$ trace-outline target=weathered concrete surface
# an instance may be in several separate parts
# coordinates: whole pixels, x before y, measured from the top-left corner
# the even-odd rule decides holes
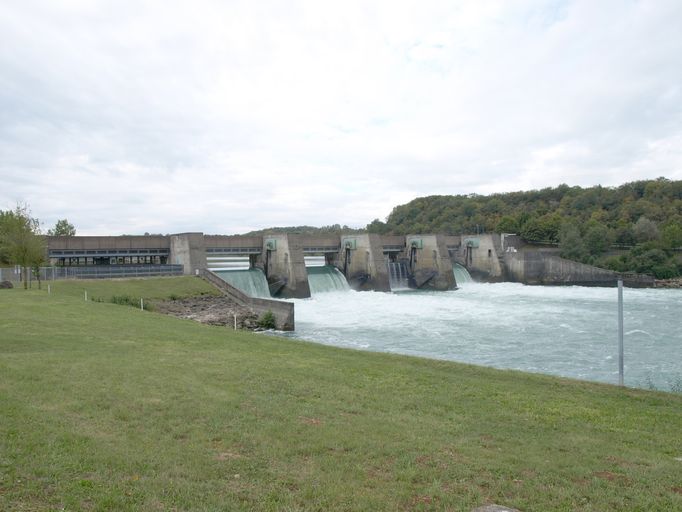
[[[352,289],[364,291],[370,290],[379,291],[390,291],[390,285],[387,265],[383,253],[382,241],[380,235],[374,234],[363,234],[359,235],[349,235],[341,237],[341,247],[338,260],[340,269],[346,277]]]
[[[456,257],[456,262],[464,266],[475,279],[491,282],[497,282],[505,280],[505,271],[501,258],[502,249],[499,234],[475,234],[470,235],[462,235],[459,250]]]
[[[263,236],[257,236],[225,235],[204,235],[204,244],[207,249],[223,248],[227,249],[246,248],[262,248],[263,244]]]
[[[263,264],[263,269],[269,285],[277,284],[278,289],[276,293],[283,298],[307,298],[311,296],[305,264],[302,241],[300,235],[279,234],[263,237],[263,251],[261,257]]]
[[[170,262],[174,264],[182,264],[184,267],[184,274],[189,275],[194,275],[197,270],[207,268],[207,261],[203,233],[198,232],[196,233],[187,233],[175,234],[170,236]]]
[[[504,260],[509,281],[533,285],[568,285],[591,286],[616,286],[618,278],[622,278],[626,286],[635,287],[653,286],[655,280],[650,276],[629,274],[625,275],[612,271],[564,259],[546,251],[523,250],[515,253],[505,253]]]
[[[294,308],[294,303],[270,299],[253,298],[247,295],[235,287],[224,281],[216,274],[208,270],[201,269],[199,275],[227,295],[237,303],[254,311],[259,317],[268,312],[272,312],[274,316],[277,329],[287,331],[293,331],[295,327]]]
[[[406,240],[406,250],[410,263],[410,268],[413,283],[417,288],[443,291],[456,289],[456,281],[454,276],[452,262],[449,255],[444,235],[407,235]]]
[[[315,252],[319,254],[331,252],[338,252],[340,245],[340,235],[327,234],[329,235],[300,235],[300,242],[303,247],[307,249],[319,249]]]
[[[170,248],[170,240],[168,236],[158,235],[144,235],[142,236],[46,236],[45,239],[49,250],[86,250],[109,249],[166,249]]]

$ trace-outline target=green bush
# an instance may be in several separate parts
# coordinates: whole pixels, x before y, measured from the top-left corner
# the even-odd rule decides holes
[[[274,314],[269,310],[261,316],[257,323],[258,327],[265,329],[276,329],[276,320]]]
[[[109,302],[120,305],[125,305],[140,308],[140,298],[135,298],[129,295],[115,295],[110,298]],[[152,309],[150,304],[146,299],[143,304],[143,309],[149,311]]]

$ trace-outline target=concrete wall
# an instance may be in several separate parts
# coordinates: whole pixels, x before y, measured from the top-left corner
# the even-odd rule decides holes
[[[239,304],[251,309],[260,317],[266,313],[271,311],[275,318],[275,322],[277,329],[287,331],[293,331],[295,327],[294,308],[293,303],[270,299],[252,298],[245,294],[240,290],[225,282],[218,276],[212,272],[207,270],[200,270],[200,276],[212,284]]]
[[[352,289],[359,290],[390,291],[390,285],[387,265],[383,253],[382,236],[375,234],[362,234],[360,235],[346,235],[341,237],[341,247],[338,259],[340,269],[345,275]],[[347,243],[350,248],[346,249]]]
[[[505,280],[504,266],[501,258],[502,251],[499,234],[481,234],[479,235],[462,235],[460,249],[457,256],[456,261],[466,267],[469,272],[475,279],[493,282]]]
[[[340,236],[338,235],[328,234],[330,235],[298,235],[302,246],[307,248],[311,248],[315,247],[320,248],[327,248],[336,247],[336,250],[338,250],[340,243]]]
[[[110,249],[166,249],[170,248],[170,239],[166,236],[147,235],[143,236],[45,236],[48,250],[87,250]]]
[[[106,236],[46,237],[48,249],[55,251],[65,250],[166,249],[170,254],[168,263],[183,265],[185,274],[194,274],[196,270],[207,267],[206,248],[261,248],[261,254],[251,254],[252,265],[263,269],[273,290],[278,289],[281,297],[309,297],[310,293],[303,248],[321,248],[329,263],[344,271],[352,288],[360,290],[390,291],[390,286],[383,246],[402,246],[406,248],[398,257],[409,260],[409,249],[404,236],[354,235],[331,235],[315,236],[280,234],[269,236],[239,236],[205,235],[201,233],[184,233],[167,236]],[[415,283],[440,289],[450,289],[448,265],[455,261],[465,266],[475,279],[495,282],[507,280],[537,284],[599,284],[612,282],[616,273],[561,259],[557,254],[558,248],[550,246],[531,246],[523,243],[518,236],[493,234],[473,235],[455,236],[429,235],[410,235],[424,241],[424,248],[419,251],[414,269]],[[648,286],[654,283],[650,277],[628,275],[625,280],[631,286]],[[277,248],[268,253],[264,246],[267,240],[275,240]],[[346,254],[343,240],[353,241],[353,249]],[[452,248],[451,261],[446,261],[447,247]],[[338,252],[326,252],[332,247],[341,247]],[[517,252],[504,252],[512,246]]]
[[[441,291],[455,289],[456,285],[452,263],[446,246],[445,237],[441,235],[407,235],[406,240],[406,255],[410,262],[410,270],[414,286],[420,289],[431,289]]]
[[[263,236],[242,236],[236,235],[232,236],[220,235],[204,235],[204,244],[206,248],[233,248],[256,247],[261,248],[263,245]]]
[[[382,246],[395,246],[400,245],[405,246],[405,240],[406,242],[405,236],[399,235],[381,235],[380,239],[381,239]]]
[[[204,243],[204,237],[203,233],[183,233],[181,234],[175,234],[170,236],[170,263],[175,264],[180,264],[184,266],[184,274],[189,275],[195,274],[196,270],[207,268],[207,264],[206,253]]]
[[[302,239],[300,235],[278,234],[263,237],[263,251],[261,257],[265,274],[273,294],[285,298],[306,298],[311,296],[303,250]],[[267,248],[269,241],[271,248]],[[276,291],[273,286],[277,287]]]
[[[655,280],[650,276],[627,274],[623,275],[616,272],[564,259],[545,251],[524,250],[516,253],[505,253],[504,258],[508,280],[533,285],[569,285],[592,286],[615,286],[619,278],[623,278],[625,286],[636,287],[653,286]]]

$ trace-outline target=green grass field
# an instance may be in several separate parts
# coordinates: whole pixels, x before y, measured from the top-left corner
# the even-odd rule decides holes
[[[209,326],[107,303],[84,302],[81,292],[84,285],[94,296],[124,293],[157,299],[211,291],[197,278],[55,283],[52,291],[0,290],[0,510],[193,510],[467,510],[491,502],[531,511],[568,510],[682,511],[682,395],[629,389],[415,358],[347,350]]]

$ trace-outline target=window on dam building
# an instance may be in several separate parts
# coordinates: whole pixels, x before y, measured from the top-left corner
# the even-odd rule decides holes
[[[168,257],[165,255],[147,255],[145,256],[117,256],[95,257],[68,257],[50,258],[51,265],[56,266],[80,266],[103,265],[163,265],[167,264]]]

